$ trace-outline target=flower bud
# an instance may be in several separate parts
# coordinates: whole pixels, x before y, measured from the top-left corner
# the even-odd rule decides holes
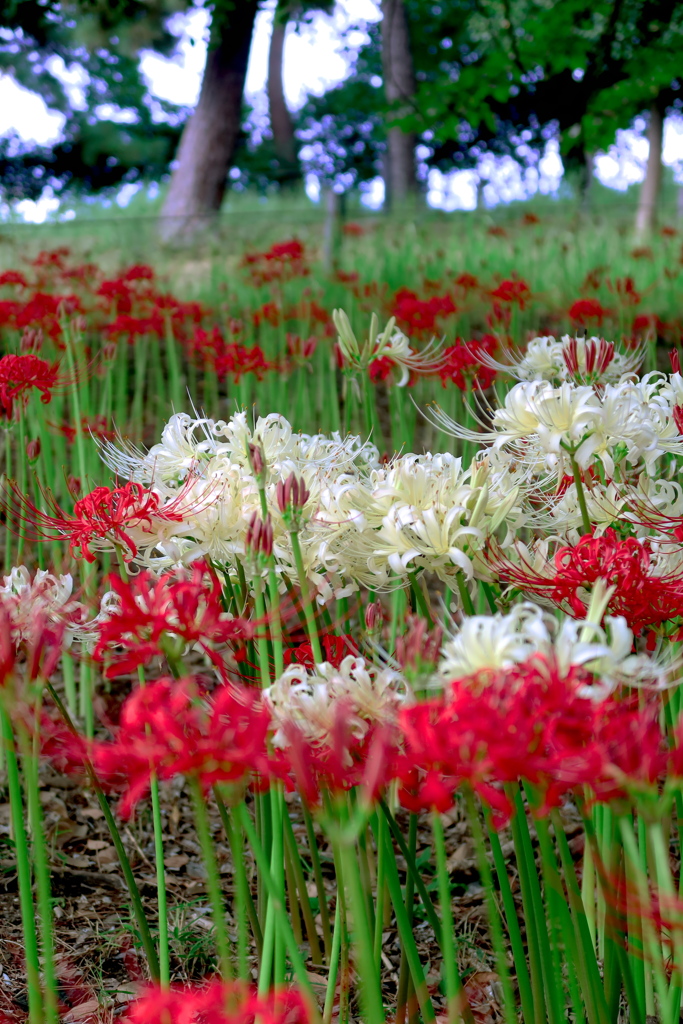
[[[270,516],[266,518],[265,522],[259,517],[258,513],[254,512],[249,522],[245,538],[245,547],[256,556],[263,556],[270,559],[273,549],[273,531]]]
[[[278,481],[276,488],[276,502],[286,524],[291,531],[298,530],[300,526],[301,513],[310,496],[310,494],[302,478],[298,478],[293,471],[285,481]]]
[[[379,600],[369,604],[365,610],[365,623],[366,629],[369,634],[377,634],[381,631],[383,620],[382,606]]]
[[[260,444],[248,443],[247,450],[248,457],[251,468],[255,476],[259,478],[263,476],[265,471],[266,463]]]
[[[338,342],[344,359],[353,364],[358,361],[360,354],[359,346],[347,315],[344,310],[333,310],[332,317],[333,321],[338,333]]]
[[[43,340],[43,333],[41,328],[26,328],[23,332],[20,342],[20,354],[29,354],[37,352],[42,348]]]
[[[72,498],[77,499],[81,493],[82,485],[80,478],[77,477],[70,473],[67,478],[67,488]]]
[[[34,464],[39,458],[41,451],[41,443],[39,438],[28,440],[26,447],[26,456],[30,464]]]

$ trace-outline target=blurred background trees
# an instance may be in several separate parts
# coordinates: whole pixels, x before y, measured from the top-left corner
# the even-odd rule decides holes
[[[191,231],[219,210],[230,181],[264,190],[302,190],[305,174],[315,174],[321,186],[346,193],[382,174],[386,207],[420,202],[428,169],[451,170],[477,167],[484,155],[507,156],[529,165],[539,161],[550,138],[558,141],[564,166],[579,182],[588,203],[594,154],[611,146],[619,129],[628,128],[637,116],[646,117],[650,154],[637,217],[637,231],[645,236],[653,225],[661,185],[662,119],[683,107],[683,2],[672,0],[380,0],[381,20],[368,27],[366,43],[355,52],[347,79],[308,99],[296,113],[288,109],[282,83],[287,26],[308,23],[319,12],[332,12],[335,0],[276,0],[268,60],[267,93],[268,125],[253,137],[243,90],[259,0],[216,0],[210,4],[207,57],[199,99],[193,111],[154,98],[139,68],[141,50],[170,55],[179,42],[169,29],[171,15],[193,10],[193,0],[8,0],[0,13],[0,69],[42,96],[49,107],[66,115],[61,140],[51,146],[29,145],[11,137],[0,140],[0,173],[4,198],[37,197],[48,183],[57,194],[80,189],[89,193],[137,181],[166,182],[162,225],[166,239]],[[78,103],[66,83],[69,74],[81,83]]]

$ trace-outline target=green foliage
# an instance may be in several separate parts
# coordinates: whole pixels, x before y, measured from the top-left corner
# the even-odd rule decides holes
[[[188,6],[185,0],[75,0],[63,4],[55,0],[11,0],[0,13],[0,70],[12,75],[18,84],[40,94],[48,107],[66,115],[62,141],[51,147],[28,147],[16,138],[5,138],[0,144],[0,170],[3,194],[8,198],[36,198],[48,182],[55,192],[64,188],[96,190],[140,177],[157,177],[164,173],[174,152],[186,111],[151,98],[139,68],[138,52],[146,46],[168,55],[178,41],[166,28],[167,16]],[[76,65],[84,72],[82,109],[74,109],[59,76],[63,69]]]
[[[617,128],[627,126],[635,115],[656,101],[665,109],[682,107],[679,54],[683,37],[683,4],[677,0],[457,0],[444,4],[431,0],[405,0],[410,19],[418,88],[413,111],[402,120],[406,129],[433,133],[437,147],[459,139],[467,146],[497,148],[513,147],[521,130],[528,129],[540,141],[544,127],[555,125],[560,133],[563,156],[570,158],[611,144]]]
[[[324,182],[340,185],[348,189],[375,177],[381,171],[381,161],[386,145],[385,112],[386,106],[381,85],[381,62],[379,25],[369,27],[370,42],[359,52],[350,75],[347,79],[321,96],[311,96],[297,115],[298,136],[304,144],[301,155],[305,169],[316,174]]]

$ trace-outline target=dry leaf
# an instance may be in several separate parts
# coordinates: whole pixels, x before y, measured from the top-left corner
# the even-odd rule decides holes
[[[171,855],[164,858],[164,864],[166,868],[172,871],[176,871],[185,866],[189,862],[189,857],[184,854],[177,854],[175,855]]]
[[[87,1024],[90,1020],[94,1020],[100,1008],[99,1002],[96,998],[92,998],[71,1009],[63,1018],[64,1024]]]

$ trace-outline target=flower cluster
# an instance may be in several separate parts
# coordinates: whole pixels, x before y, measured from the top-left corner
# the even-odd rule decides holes
[[[506,468],[495,470],[485,459],[466,467],[453,455],[403,455],[381,465],[375,448],[353,437],[296,434],[282,415],[260,418],[251,430],[243,412],[223,422],[177,414],[165,427],[161,442],[147,453],[106,443],[102,447],[106,459],[117,474],[130,477],[139,494],[149,495],[149,515],[131,531],[132,514],[128,516],[129,553],[154,570],[206,556],[216,564],[232,566],[246,554],[248,531],[255,515],[261,518],[265,501],[273,536],[272,551],[279,577],[298,578],[291,537],[294,526],[290,505],[284,500],[290,480],[298,478],[297,493],[303,495],[296,508],[296,525],[306,575],[323,600],[367,586],[385,590],[404,583],[412,573],[431,572],[450,584],[461,571],[470,579],[474,573],[472,555],[504,522],[509,529],[520,522],[519,489]]]
[[[129,816],[147,792],[153,775],[163,782],[181,774],[197,779],[206,791],[218,782],[242,787],[266,771],[268,765],[266,739],[270,724],[270,714],[264,706],[258,691],[226,685],[219,687],[210,695],[203,694],[196,680],[192,678],[174,679],[162,678],[144,687],[138,687],[124,704],[117,733],[113,741],[93,744],[92,762],[100,778],[110,787],[123,789],[124,793],[119,809],[123,817]]]
[[[307,1024],[311,1019],[311,1009],[305,997],[294,989],[275,990],[263,996],[242,983],[215,980],[200,986],[163,988],[155,986],[147,988],[131,1004],[122,1024],[253,1024],[257,1021],[267,1024]]]

